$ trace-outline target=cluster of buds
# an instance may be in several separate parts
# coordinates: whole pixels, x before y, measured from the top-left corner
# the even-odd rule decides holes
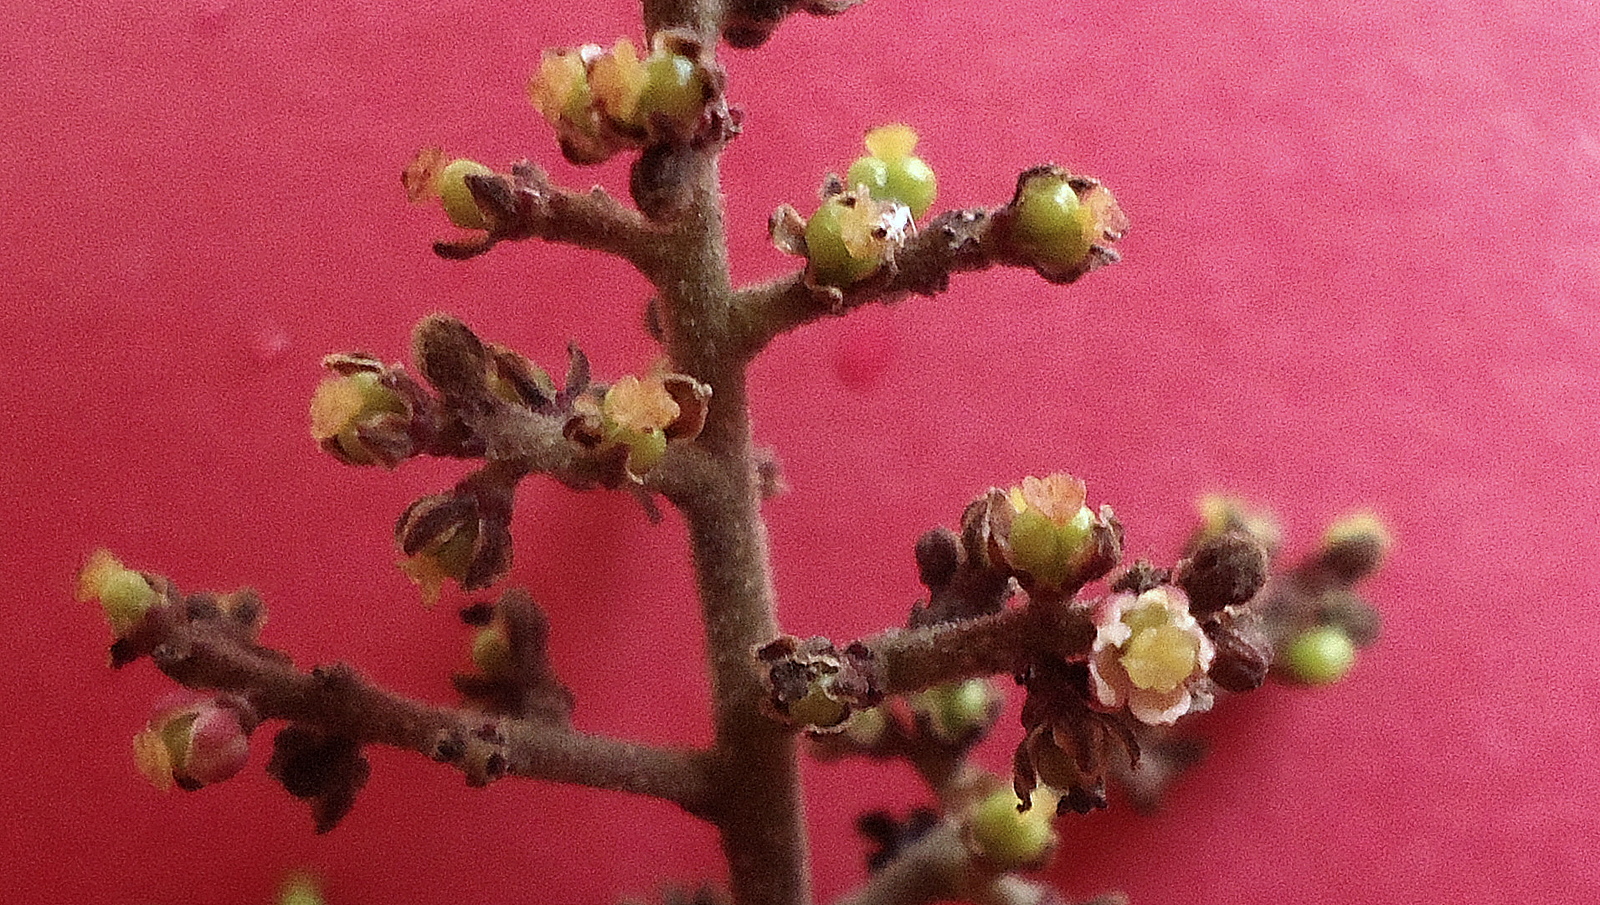
[[[657,145],[683,146],[725,134],[732,126],[721,97],[723,77],[708,49],[689,35],[666,29],[653,35],[648,53],[642,56],[629,39],[619,39],[610,50],[594,45],[545,51],[539,70],[528,86],[529,99],[557,134],[563,154],[575,164],[597,164],[622,151]]]
[[[987,519],[992,561],[1007,565],[1030,594],[1058,594],[1069,596],[1085,584],[1108,573],[1120,560],[1122,549],[1122,528],[1108,505],[1096,512],[1085,506],[1086,492],[1084,482],[1066,474],[1053,474],[1043,478],[1026,477],[1020,485],[1003,493],[991,490],[983,513]]]
[[[1031,169],[1020,174],[1012,201],[994,215],[995,226],[1001,239],[1005,258],[1013,263],[1032,267],[1044,278],[1055,283],[1068,283],[1099,267],[1120,260],[1110,243],[1123,237],[1129,223],[1109,191],[1094,178],[1074,175],[1059,167],[1048,165]]]
[[[1319,549],[1284,580],[1276,584],[1263,609],[1280,655],[1274,664],[1280,676],[1303,685],[1328,685],[1341,679],[1353,668],[1359,649],[1374,642],[1381,628],[1376,611],[1354,591],[1354,586],[1379,569],[1394,539],[1380,518],[1369,512],[1359,512],[1340,519],[1326,530]]]
[[[711,392],[710,387],[685,375],[656,371],[642,378],[628,374],[608,387],[595,387],[574,401],[572,417],[566,422],[565,437],[593,453],[598,459],[614,462],[616,473],[628,481],[638,484],[664,457],[669,442],[694,439],[705,424]]]
[[[135,736],[133,744],[135,759],[141,773],[158,789],[165,791],[175,786],[189,792],[228,779],[240,772],[248,759],[250,734],[258,721],[252,709],[240,699],[227,696],[198,697],[190,693],[179,693],[158,704],[146,727]]]
[[[854,642],[841,651],[825,638],[817,637],[802,641],[790,636],[783,636],[758,650],[757,659],[766,670],[765,681],[768,693],[763,703],[769,715],[786,724],[816,732],[844,732],[853,713],[877,707],[883,700],[880,667],[872,651],[860,642]]]

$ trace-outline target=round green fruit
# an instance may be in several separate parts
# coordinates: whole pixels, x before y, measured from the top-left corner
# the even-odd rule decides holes
[[[842,236],[842,219],[849,211],[845,203],[837,197],[824,202],[806,224],[805,237],[811,276],[814,283],[842,287],[858,282],[877,270],[881,262],[871,258],[859,258],[852,255]]]
[[[1355,645],[1344,631],[1334,626],[1319,626],[1302,632],[1291,642],[1283,653],[1283,665],[1294,679],[1309,685],[1327,685],[1341,680],[1354,665],[1356,657]]]
[[[641,125],[648,126],[653,115],[665,116],[681,129],[689,129],[699,117],[705,103],[706,81],[701,68],[691,59],[674,53],[659,53],[651,55],[643,64],[645,81],[640,93],[636,115]]]
[[[447,164],[441,172],[438,181],[438,190],[444,209],[452,223],[464,229],[485,229],[489,226],[466,182],[467,177],[472,175],[485,176],[493,175],[493,171],[486,166],[470,159],[456,159]]]
[[[920,158],[910,156],[888,159],[872,156],[863,156],[855,161],[848,170],[846,178],[850,189],[860,185],[867,186],[873,198],[898,202],[909,208],[914,218],[921,218],[931,207],[936,196],[936,177],[931,167]]]
[[[1014,250],[1035,263],[1061,269],[1075,267],[1088,255],[1092,242],[1093,212],[1081,202],[1066,177],[1046,174],[1029,179],[1012,205],[1013,213],[1008,239]]]

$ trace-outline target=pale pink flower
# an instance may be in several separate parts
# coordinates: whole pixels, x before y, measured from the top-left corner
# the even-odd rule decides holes
[[[1185,592],[1173,586],[1163,585],[1137,595],[1130,593],[1113,594],[1100,602],[1095,613],[1096,634],[1089,663],[1095,700],[1106,709],[1126,708],[1142,723],[1168,725],[1187,713],[1207,711],[1213,702],[1206,674],[1216,650],[1190,612]]]

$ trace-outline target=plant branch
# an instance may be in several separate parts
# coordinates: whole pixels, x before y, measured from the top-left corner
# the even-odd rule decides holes
[[[214,622],[186,619],[179,604],[153,608],[135,633],[119,642],[113,653],[119,665],[147,654],[162,672],[189,688],[227,691],[246,699],[261,717],[315,726],[360,743],[377,743],[413,751],[457,766],[473,784],[482,784],[507,774],[648,795],[672,801],[698,817],[707,815],[712,797],[700,755],[612,739],[522,719],[497,719],[486,714],[429,705],[380,689],[343,664],[300,672],[284,654],[244,642]]]
[[[989,209],[952,210],[936,217],[895,252],[893,267],[843,292],[806,285],[803,272],[744,289],[738,294],[738,344],[745,355],[754,355],[778,335],[824,317],[840,315],[873,302],[893,302],[911,294],[931,296],[948,290],[951,274],[986,269],[1001,263],[1000,251],[991,235]]]
[[[656,251],[663,230],[638,211],[629,208],[598,186],[582,192],[555,186],[543,169],[526,160],[513,165],[511,180],[496,176],[473,176],[467,181],[479,203],[493,214],[494,227],[484,235],[456,241],[435,242],[434,251],[443,257],[462,260],[482,254],[499,242],[539,239],[612,254],[628,261],[648,276],[659,268]]]

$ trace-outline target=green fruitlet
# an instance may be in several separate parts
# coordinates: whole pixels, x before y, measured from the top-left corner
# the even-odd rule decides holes
[[[914,218],[920,218],[930,209],[936,196],[936,178],[933,170],[925,161],[911,154],[917,140],[916,133],[904,125],[895,124],[872,129],[865,138],[869,154],[857,159],[850,167],[846,174],[847,188],[865,186],[874,199],[892,201],[908,206]]]
[[[636,116],[643,124],[648,124],[654,115],[664,116],[680,129],[689,130],[699,116],[705,104],[706,82],[704,73],[692,59],[669,52],[657,52],[643,62],[644,82],[639,95]]]
[[[1092,209],[1081,203],[1076,192],[1065,175],[1046,173],[1028,179],[1012,204],[1013,216],[1009,231],[1009,241],[1015,250],[1035,263],[1066,270],[1077,265],[1088,255],[1092,244],[1095,217]]]
[[[1013,517],[1008,539],[1011,549],[1011,560],[1019,568],[1027,572],[1042,587],[1061,588],[1083,554],[1092,542],[1095,517],[1085,506],[1070,519],[1059,525],[1043,513],[1033,508],[1024,509]]]
[[[1301,633],[1293,639],[1283,653],[1282,663],[1292,677],[1298,681],[1312,685],[1327,685],[1342,679],[1354,665],[1356,654],[1355,645],[1344,631],[1334,626],[1317,626]]]
[[[488,176],[494,172],[486,166],[470,159],[455,159],[445,166],[439,175],[438,190],[444,209],[452,223],[464,229],[486,229],[488,224],[471,192],[466,180],[469,175]]]
[[[990,794],[974,805],[966,820],[970,840],[981,856],[1003,871],[1042,865],[1057,842],[1052,827],[1054,809],[1049,795],[1035,791],[1031,797],[1032,805],[1027,811],[1018,811],[1018,796],[1011,789],[1002,789]]]
[[[805,235],[807,254],[813,283],[843,287],[860,281],[873,273],[882,264],[879,259],[854,255],[846,243],[843,234],[846,219],[854,212],[841,195],[824,202],[806,224]]]

